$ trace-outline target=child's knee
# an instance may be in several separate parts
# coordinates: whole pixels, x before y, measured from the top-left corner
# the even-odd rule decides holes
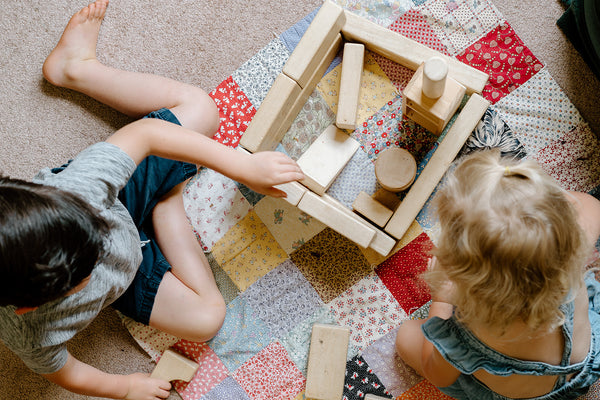
[[[184,127],[198,132],[204,135],[211,137],[217,132],[220,124],[219,112],[217,106],[211,97],[203,90],[199,88],[188,86],[185,91],[181,94],[181,103],[172,109]]]

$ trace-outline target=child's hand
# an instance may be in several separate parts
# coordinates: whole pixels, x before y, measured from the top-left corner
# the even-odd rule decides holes
[[[135,373],[127,376],[129,382],[129,386],[127,394],[125,398],[127,400],[153,400],[164,399],[168,397],[170,393],[171,385],[170,383],[159,379],[150,378],[148,374],[139,373]]]
[[[454,285],[452,281],[448,280],[436,291],[431,293],[433,301],[438,302],[442,302],[452,304],[452,299],[454,291]],[[428,260],[428,264],[427,269],[432,272],[434,269],[439,268],[437,258],[434,256]]]
[[[259,193],[276,197],[285,197],[286,193],[272,186],[293,181],[304,179],[304,175],[296,162],[286,155],[280,152],[267,151],[265,152],[258,152],[250,155],[246,155],[243,165],[243,170],[239,172],[241,176],[240,181],[254,191]]]

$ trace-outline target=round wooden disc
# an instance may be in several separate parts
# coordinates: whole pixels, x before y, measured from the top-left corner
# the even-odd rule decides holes
[[[417,167],[415,159],[407,150],[400,148],[389,148],[380,153],[375,163],[375,171],[376,177],[381,186],[387,190],[394,192],[402,191],[408,188],[414,181],[416,174]]]

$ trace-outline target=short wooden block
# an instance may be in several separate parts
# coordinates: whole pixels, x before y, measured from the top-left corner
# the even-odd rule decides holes
[[[308,358],[305,397],[309,399],[320,400],[338,400],[342,399],[346,368],[346,362],[350,332],[349,328],[335,325],[313,324]]]
[[[416,175],[417,167],[415,159],[406,149],[398,148],[389,148],[380,153],[375,162],[375,173],[377,180],[381,185],[385,189],[392,192],[399,192],[408,188],[413,182]]]
[[[383,188],[381,188],[374,193],[372,198],[382,204],[386,207],[392,210],[395,210],[400,202],[400,200],[397,194],[389,191]]]
[[[414,109],[402,107],[406,110],[402,112],[409,118],[429,131],[434,133],[438,132],[442,132],[446,121],[440,120],[433,120],[422,114],[414,110]]]
[[[390,398],[383,397],[372,394],[366,394],[366,397],[365,395],[364,400],[390,400]]]
[[[352,241],[363,247],[368,247],[375,236],[375,229],[369,227],[366,222],[360,221],[360,217],[356,215],[349,215],[342,210],[329,203],[320,196],[314,193],[307,191],[302,197],[297,206],[300,210],[310,215]],[[353,214],[349,209],[348,213]]]
[[[423,73],[423,94],[429,98],[436,99],[440,97],[445,92],[445,86],[448,70],[447,62],[442,58],[438,56],[429,58],[424,64]]]
[[[283,68],[283,72],[289,77],[297,82],[300,87],[305,88],[315,70],[336,38],[345,22],[345,14],[342,8],[338,6],[329,0],[325,0],[323,4],[287,61]]]
[[[353,209],[360,214],[380,227],[384,227],[393,213],[393,211],[377,201],[365,192],[361,191],[355,200],[352,205]]]
[[[273,150],[285,132],[281,133],[281,127],[282,121],[289,113],[290,108],[294,105],[301,93],[301,88],[296,82],[284,74],[280,74],[276,79],[240,140],[240,145],[247,150],[253,153],[260,151]]]
[[[199,364],[181,355],[170,349],[166,349],[159,361],[151,374],[151,378],[162,379],[167,381],[180,380],[189,382],[199,368]]]
[[[359,143],[344,132],[340,130],[334,125],[330,125],[311,145],[297,161],[306,177],[300,182],[316,193],[323,195],[328,188],[360,146]]]
[[[422,125],[434,133],[439,135],[458,108],[466,92],[466,88],[450,77],[446,78],[445,89],[443,93],[439,98],[433,99],[424,95],[423,90],[423,86],[424,76],[423,75],[424,65],[421,65],[417,70],[403,91],[404,100],[402,104],[403,111],[410,119],[410,116],[416,117],[415,122],[419,123],[423,121],[423,117],[435,124],[436,130],[429,129],[431,126]],[[413,110],[421,116],[409,113],[409,109]]]
[[[337,200],[325,193],[321,198],[341,212],[345,214],[357,223],[375,231],[375,234],[368,247],[380,254],[384,256],[387,256],[396,244],[396,240],[391,237],[381,230],[376,227],[372,224],[359,216]]]
[[[478,94],[473,94],[464,107],[429,161],[385,227],[385,231],[396,238],[401,239],[433,191],[484,114],[490,103]]]
[[[287,196],[284,199],[291,204],[295,206],[297,205],[304,194],[308,189],[304,186],[295,181],[273,186],[276,188],[286,192]]]
[[[342,62],[342,67],[338,100],[338,104],[336,121],[336,125],[341,129],[354,130],[356,126],[357,115],[364,62],[364,45],[355,43],[345,43]]]
[[[490,77],[485,73],[402,35],[359,16],[349,11],[345,11],[346,17],[345,23],[342,27],[342,34],[347,41],[358,42],[365,44],[366,48],[408,68],[415,70],[428,59],[434,56],[441,56],[448,64],[448,75],[466,87],[469,94],[474,92],[481,93]]]

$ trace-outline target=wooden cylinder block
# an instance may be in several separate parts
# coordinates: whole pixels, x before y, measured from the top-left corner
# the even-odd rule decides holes
[[[380,153],[375,163],[375,170],[376,178],[383,188],[392,192],[399,192],[408,188],[414,181],[416,174],[417,167],[415,159],[407,150],[400,148],[390,148]]]
[[[435,99],[441,97],[445,89],[446,79],[448,72],[448,67],[447,63],[443,58],[436,56],[430,58],[425,62],[423,72],[423,83],[422,90],[424,95],[430,98]]]

